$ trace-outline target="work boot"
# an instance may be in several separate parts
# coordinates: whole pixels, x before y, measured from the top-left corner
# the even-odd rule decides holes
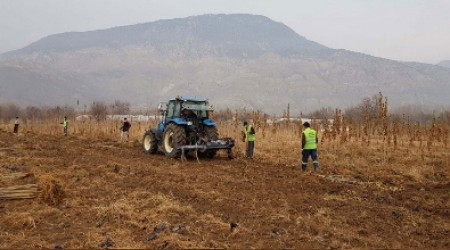
[[[304,171],[306,171],[307,167],[307,165],[303,165],[302,163],[301,168],[301,170]]]
[[[319,163],[314,163],[313,165],[314,169],[314,171],[318,172],[319,170],[320,172],[320,168],[318,164]]]

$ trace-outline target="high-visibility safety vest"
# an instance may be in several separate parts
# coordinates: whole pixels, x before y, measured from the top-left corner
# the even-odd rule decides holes
[[[62,124],[63,124],[63,127],[68,127],[69,123],[69,121],[68,120],[64,120]]]
[[[255,136],[254,134],[250,134],[251,130],[251,128],[254,126],[252,125],[247,125],[246,128],[245,126],[243,131],[246,137],[246,141],[255,141]]]
[[[317,140],[316,142],[317,133],[316,131],[310,128],[306,128],[303,132],[305,137],[305,142],[304,149],[317,149]]]

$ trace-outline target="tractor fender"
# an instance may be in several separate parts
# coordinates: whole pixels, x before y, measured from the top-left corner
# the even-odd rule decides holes
[[[158,129],[151,129],[146,132],[148,132],[153,133],[151,134],[155,135],[155,137],[159,142],[161,139],[161,133],[158,133]]]
[[[205,119],[202,121],[205,126],[215,126],[216,124],[216,123],[208,119]]]
[[[164,122],[160,122],[157,127],[156,129],[151,129],[155,135],[158,140],[160,140],[161,139],[165,129],[165,125]]]
[[[171,122],[176,124],[177,125],[187,125],[187,120],[182,118],[173,118],[173,120],[172,118],[168,124],[171,123]]]

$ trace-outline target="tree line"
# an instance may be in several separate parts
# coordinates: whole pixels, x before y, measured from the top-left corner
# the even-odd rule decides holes
[[[16,117],[20,117],[21,119],[34,120],[59,119],[65,116],[73,118],[77,115],[86,114],[91,116],[98,121],[106,119],[107,115],[118,115],[131,114],[131,103],[117,100],[111,103],[106,103],[102,101],[95,101],[83,111],[76,111],[73,107],[69,106],[44,107],[30,106],[23,108],[14,103],[0,103],[0,121],[8,122]],[[385,101],[387,106],[387,98],[380,93],[369,97],[365,97],[357,104],[347,108],[342,111],[331,107],[322,107],[314,111],[303,114],[301,113],[295,116],[301,118],[324,119],[333,119],[337,111],[349,122],[361,122],[368,117],[374,118],[378,116],[381,103]],[[407,119],[411,122],[424,124],[431,123],[433,119],[437,119],[441,122],[450,124],[450,108],[442,109],[438,111],[419,105],[405,105],[394,109],[390,109],[388,119],[393,122]],[[262,111],[234,110],[228,109],[216,110],[214,113],[214,119],[223,121],[230,120],[237,116],[241,120],[252,116],[256,111],[261,117],[269,118],[270,116]],[[287,109],[283,111],[283,117],[291,117],[289,103]],[[156,114],[156,110],[153,109],[148,115]],[[141,114],[139,111],[132,114]]]
[[[85,114],[91,115],[93,117],[98,120],[102,120],[106,119],[106,116],[110,114],[130,114],[131,112],[130,103],[117,100],[112,103],[108,104],[102,101],[94,101],[87,110],[81,112],[76,110],[70,106],[41,107],[33,106],[29,106],[22,108],[18,105],[14,103],[0,103],[0,121],[7,122],[17,117],[27,120],[37,120],[56,119],[60,119],[65,116],[71,118],[75,118],[76,115]]]
[[[366,119],[374,119],[380,116],[380,109],[384,104],[387,110],[388,98],[379,93],[370,97],[365,97],[357,104],[347,108],[342,111],[330,107],[318,109],[312,112],[307,113],[304,117],[316,119],[331,119],[335,117],[336,112],[341,113],[343,118],[348,122],[362,122]],[[440,108],[440,110],[435,110],[427,106],[409,104],[411,105],[405,105],[389,109],[388,119],[392,122],[399,122],[403,120],[408,120],[412,123],[429,124],[436,120],[450,125],[450,108]]]

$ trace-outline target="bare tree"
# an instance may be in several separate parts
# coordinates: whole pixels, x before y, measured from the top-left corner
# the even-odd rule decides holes
[[[90,108],[90,112],[89,113],[94,116],[97,121],[104,120],[106,119],[108,107],[107,106],[104,102],[98,101],[96,102],[94,101]]]
[[[228,108],[224,109],[226,110],[222,110],[214,111],[214,119],[217,121],[223,121],[232,120],[233,116],[233,111]]]
[[[19,106],[14,103],[6,103],[8,104],[4,104],[1,109],[1,117],[6,121],[8,121],[16,117],[21,115],[21,110]]]
[[[50,107],[46,107],[42,108],[44,115],[45,113],[45,118],[50,119],[55,119],[59,118],[63,116],[63,109],[61,107],[57,106],[52,108]]]
[[[415,123],[418,122],[422,124],[424,124],[432,121],[433,117],[433,113],[432,109],[424,106],[411,104],[409,105],[405,105],[395,108],[392,112],[393,117],[394,115],[403,117],[403,116],[407,117],[410,121]]]
[[[63,110],[64,116],[68,117],[70,119],[75,117],[76,112],[74,108],[70,106],[64,106]]]
[[[332,107],[329,107],[325,108],[321,108],[315,111],[308,113],[305,117],[316,119],[330,119],[334,117],[335,113],[335,109],[331,108]]]
[[[114,115],[118,114],[119,115],[125,115],[130,113],[130,103],[126,102],[123,102],[119,100],[115,100],[113,104],[110,105],[111,110]]]
[[[442,112],[439,117],[443,122],[449,124],[450,126],[450,110],[446,110]]]
[[[378,105],[379,95],[374,95],[371,97],[367,97],[362,99],[360,103],[352,107],[346,109],[344,113],[345,118],[349,121],[363,121],[366,112],[368,112],[368,115],[373,118],[377,117],[378,113]]]
[[[27,106],[25,110],[25,117],[28,119],[34,120],[41,119],[43,118],[43,114],[42,109],[34,106]]]

